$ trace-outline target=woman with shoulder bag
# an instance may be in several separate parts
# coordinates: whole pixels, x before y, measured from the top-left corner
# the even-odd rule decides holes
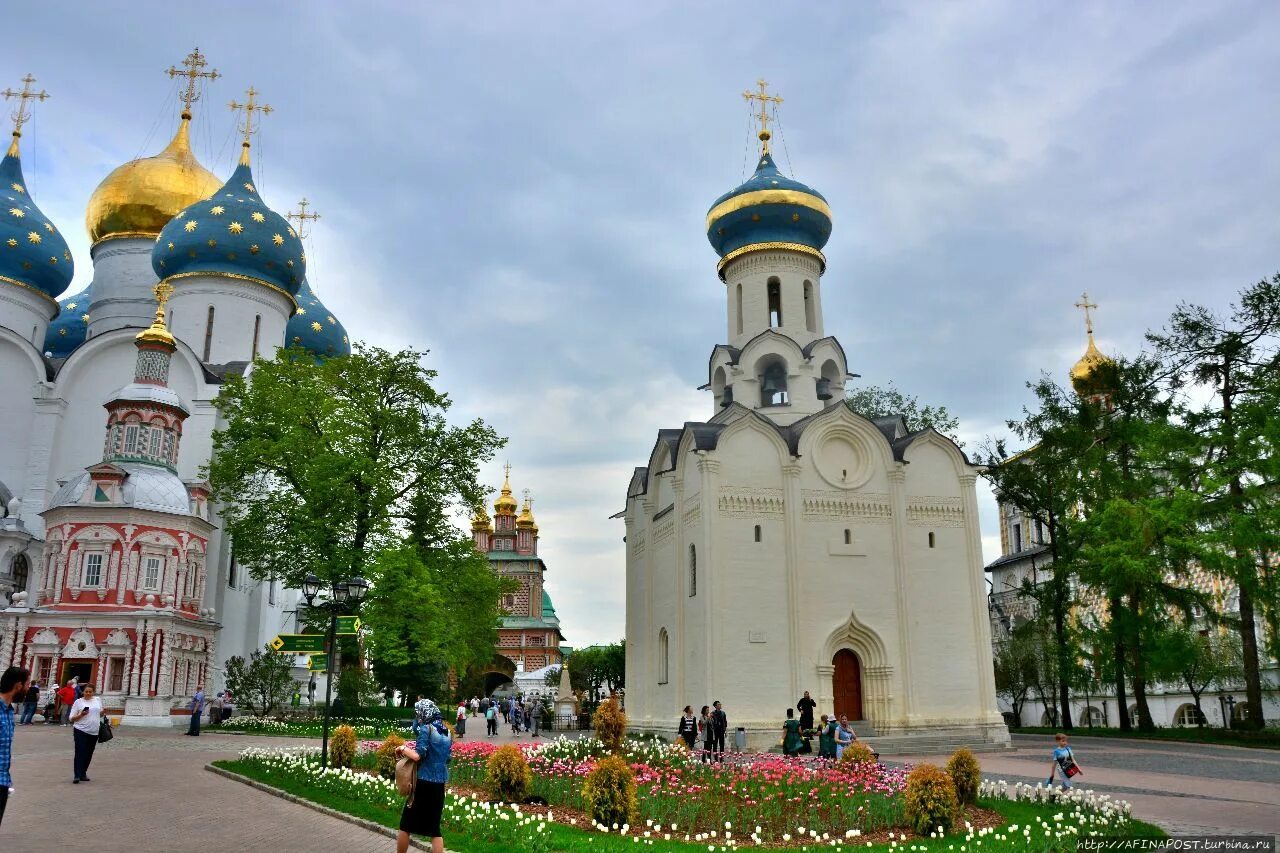
[[[73,729],[74,754],[73,763],[73,783],[87,782],[91,781],[87,775],[87,770],[91,762],[101,731],[103,706],[101,701],[95,694],[95,690],[93,684],[85,684],[82,696],[72,703],[69,716]]]
[[[431,700],[421,699],[414,706],[417,740],[413,745],[406,743],[397,749],[397,754],[417,763],[417,781],[402,811],[396,845],[396,853],[408,853],[411,833],[432,838],[432,853],[443,853],[444,847],[440,825],[448,776],[447,764],[451,757],[452,739],[445,725],[439,708]]]

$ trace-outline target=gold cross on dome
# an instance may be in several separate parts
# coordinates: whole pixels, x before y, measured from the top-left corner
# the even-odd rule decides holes
[[[181,63],[187,70],[179,70],[172,65],[166,72],[171,79],[181,76],[187,78],[186,90],[179,96],[184,104],[183,116],[190,118],[192,104],[198,100],[200,96],[197,90],[197,83],[199,79],[215,80],[221,76],[217,70],[213,69],[207,72],[200,70],[208,65],[204,56],[197,47],[188,56],[183,59]]]
[[[308,213],[307,208],[310,203],[304,196],[298,203],[299,212],[295,213],[291,211],[285,215],[288,220],[298,222],[296,230],[300,239],[304,239],[309,234],[308,221],[313,222],[321,218],[321,215],[315,212]]]
[[[51,97],[46,91],[32,92],[31,85],[37,80],[30,73],[22,78],[23,89],[19,92],[7,87],[1,94],[6,100],[14,98],[18,99],[17,107],[11,115],[14,124],[13,137],[21,137],[21,127],[31,118],[28,109],[28,101],[33,100],[43,101]]]
[[[165,281],[156,284],[153,290],[159,307],[163,309],[174,290],[173,285]]]
[[[509,478],[510,471],[512,467],[510,463],[508,462],[504,464],[504,473],[507,479]]]
[[[1091,310],[1098,308],[1098,304],[1090,302],[1087,292],[1083,293],[1080,302],[1075,303],[1075,307],[1082,309],[1084,313],[1086,325],[1087,333],[1090,337],[1093,333]]]
[[[254,112],[259,113],[262,118],[274,111],[271,105],[259,104],[254,100],[259,93],[251,85],[246,93],[248,98],[244,104],[233,100],[229,103],[229,108],[233,111],[242,111],[245,119],[239,128],[243,134],[243,144],[246,148],[249,144],[251,135],[255,132],[254,121]]]
[[[781,96],[767,94],[767,80],[761,79],[757,81],[759,92],[753,92],[747,90],[742,93],[744,99],[750,103],[758,100],[761,110],[752,116],[759,121],[760,129],[758,136],[762,144],[762,153],[768,153],[771,134],[768,128],[769,117],[768,106],[773,103],[776,112],[776,107],[784,101]]]

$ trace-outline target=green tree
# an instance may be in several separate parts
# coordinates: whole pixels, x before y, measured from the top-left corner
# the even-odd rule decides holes
[[[959,420],[948,411],[946,407],[921,404],[916,396],[905,394],[891,382],[886,386],[868,386],[847,392],[845,401],[850,410],[870,419],[883,417],[902,416],[910,432],[932,428],[960,443],[958,439]]]
[[[241,708],[247,708],[254,716],[263,717],[285,705],[297,686],[292,676],[294,656],[275,652],[269,644],[262,650],[253,650],[247,663],[242,656],[233,656],[227,661],[225,673],[227,688]]]
[[[1154,662],[1160,671],[1185,686],[1192,695],[1197,714],[1197,725],[1204,726],[1205,716],[1202,706],[1202,694],[1211,687],[1226,688],[1234,682],[1242,670],[1239,634],[1223,632],[1216,627],[1201,630],[1186,621],[1181,620],[1172,624],[1162,635],[1154,650]]]
[[[1015,629],[1008,638],[999,643],[996,648],[994,658],[995,685],[998,694],[1006,698],[1012,707],[1015,728],[1023,726],[1022,711],[1036,681],[1036,650],[1026,632]]]
[[[1163,330],[1147,334],[1177,386],[1187,385],[1211,393],[1209,401],[1188,410],[1187,424],[1199,441],[1192,455],[1199,477],[1194,491],[1199,497],[1197,524],[1205,546],[1201,550],[1202,562],[1239,588],[1239,621],[1246,697],[1251,712],[1246,725],[1261,728],[1264,724],[1257,618],[1277,622],[1274,556],[1280,548],[1280,528],[1276,524],[1276,491],[1280,478],[1274,427],[1277,377],[1280,366],[1280,279],[1279,275],[1246,288],[1227,312],[1219,313],[1198,305],[1180,304]]]

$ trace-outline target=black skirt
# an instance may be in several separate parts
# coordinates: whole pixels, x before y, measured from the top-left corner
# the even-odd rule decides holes
[[[414,795],[411,803],[407,801],[402,813],[398,829],[409,833],[431,838],[442,837],[441,820],[445,796],[445,783],[431,782],[419,779],[416,783]]]

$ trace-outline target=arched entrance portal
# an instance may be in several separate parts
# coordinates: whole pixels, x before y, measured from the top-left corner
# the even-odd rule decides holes
[[[850,720],[864,720],[861,663],[857,655],[848,648],[842,648],[833,656],[833,688],[834,708],[837,716],[846,716]]]
[[[485,696],[493,696],[496,691],[501,691],[505,694],[514,693],[514,677],[517,671],[515,663],[503,655],[495,655],[494,659],[483,674],[483,690]]]

